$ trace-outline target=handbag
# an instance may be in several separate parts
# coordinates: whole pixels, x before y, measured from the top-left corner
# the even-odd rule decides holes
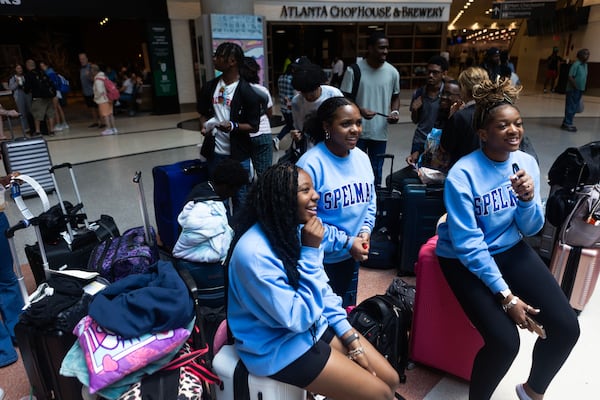
[[[203,157],[207,159],[211,159],[214,155],[215,150],[216,140],[214,135],[209,133],[209,134],[205,135],[201,146],[200,153]]]

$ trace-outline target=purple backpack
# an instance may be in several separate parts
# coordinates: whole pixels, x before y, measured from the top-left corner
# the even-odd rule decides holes
[[[148,271],[149,267],[157,262],[159,259],[158,249],[156,244],[154,228],[150,228],[151,240],[152,245],[148,244],[145,238],[144,226],[127,229],[121,236],[106,239],[97,246],[91,253],[88,263],[88,269],[97,272],[103,277],[111,282],[114,282],[131,274],[142,273]]]

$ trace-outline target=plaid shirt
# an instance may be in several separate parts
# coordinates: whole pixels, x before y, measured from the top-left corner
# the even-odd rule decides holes
[[[291,101],[296,93],[292,85],[292,74],[284,74],[279,77],[278,82],[278,89],[280,101],[280,111],[283,113],[291,113]]]

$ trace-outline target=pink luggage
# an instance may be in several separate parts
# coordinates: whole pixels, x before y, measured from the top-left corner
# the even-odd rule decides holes
[[[415,265],[416,281],[416,292],[410,340],[410,358],[415,362],[439,369],[466,380],[470,379],[474,358],[479,350],[483,345],[483,340],[478,332],[469,321],[446,281],[441,270],[435,251],[437,240],[437,235],[430,238],[420,249],[417,261]]]

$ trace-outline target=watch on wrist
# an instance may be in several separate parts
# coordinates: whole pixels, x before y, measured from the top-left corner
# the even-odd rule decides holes
[[[506,289],[499,291],[501,292],[496,293],[496,298],[497,296],[498,300],[502,302],[508,298],[512,293],[510,289],[508,288]]]

